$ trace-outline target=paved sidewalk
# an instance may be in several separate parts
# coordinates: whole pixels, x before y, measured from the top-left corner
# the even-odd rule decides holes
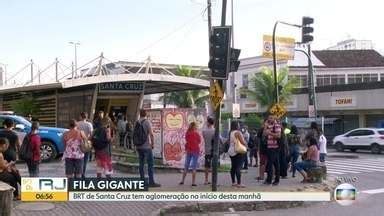
[[[169,204],[174,204],[176,203],[158,202],[76,202],[54,203],[29,203],[15,202],[13,215],[58,215],[62,216],[77,215],[111,215],[115,216],[124,215],[149,215],[159,209]],[[219,186],[218,191],[237,191],[241,190],[246,191],[298,191],[311,186],[310,184],[304,185],[300,183],[301,177],[282,179],[280,186],[265,186],[255,180],[258,172],[257,168],[251,167],[246,173],[242,173],[242,177],[243,183],[248,187],[241,189],[232,187],[229,173],[219,173],[218,180]],[[204,185],[204,173],[197,173],[197,187],[191,187],[191,175],[189,174],[186,179],[185,184],[181,186],[179,184],[181,177],[181,173],[175,173],[171,174],[157,174],[155,177],[157,182],[163,185],[161,188],[150,189],[156,191],[211,191],[211,185]],[[40,176],[59,177],[64,176],[64,166],[62,161],[55,161],[54,162],[42,164],[40,168]],[[94,177],[96,172],[95,162],[88,164],[87,173],[89,177]],[[27,169],[25,164],[17,164],[22,176],[27,176]],[[123,173],[116,171],[113,176],[126,177],[137,177],[137,175]]]

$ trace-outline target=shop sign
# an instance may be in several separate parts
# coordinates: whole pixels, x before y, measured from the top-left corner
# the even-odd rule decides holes
[[[125,92],[123,93],[130,92],[140,92],[144,90],[144,83],[142,82],[108,82],[106,83],[100,83],[99,88],[99,92]]]
[[[331,97],[331,106],[334,107],[347,107],[356,106],[356,97],[354,96],[341,96],[337,97]]]

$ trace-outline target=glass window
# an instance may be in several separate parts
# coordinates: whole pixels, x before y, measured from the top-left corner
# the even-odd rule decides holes
[[[248,78],[248,74],[244,74],[243,76],[242,74],[242,86],[244,87],[248,87],[249,82]]]
[[[364,74],[362,75],[363,77],[363,82],[370,82],[370,74]]]
[[[371,130],[361,130],[360,136],[365,136],[374,135],[374,132]]]
[[[355,75],[353,74],[348,74],[348,83],[351,84],[355,83]]]
[[[382,131],[378,131],[378,132],[380,135],[384,135],[384,130]]]
[[[349,137],[360,136],[360,135],[362,132],[362,130],[357,130],[353,131],[346,135]]]
[[[371,82],[377,82],[378,80],[378,74],[371,74],[370,79]]]
[[[317,75],[316,78],[317,86],[323,86],[324,84],[323,80],[323,76],[321,75]]]
[[[363,75],[361,74],[355,74],[355,83],[362,83],[363,79]]]

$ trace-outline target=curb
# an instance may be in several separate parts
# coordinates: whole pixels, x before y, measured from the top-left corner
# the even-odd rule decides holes
[[[149,215],[154,216],[160,216],[175,215],[180,214],[180,215],[196,213],[199,214],[204,214],[213,212],[222,213],[232,212],[233,213],[240,211],[263,211],[275,209],[281,209],[294,208],[313,205],[311,204],[321,203],[321,201],[317,202],[291,201],[250,201],[248,202],[206,202],[188,203],[176,205],[177,204],[171,204],[157,210]],[[337,185],[337,181],[328,181],[328,184],[326,183],[321,184],[323,187],[324,185],[328,188],[321,190],[329,192],[334,191]],[[298,189],[297,191],[313,191],[314,187],[306,186],[302,189]],[[330,199],[333,200],[333,198]]]

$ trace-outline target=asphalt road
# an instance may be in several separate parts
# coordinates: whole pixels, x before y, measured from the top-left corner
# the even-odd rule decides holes
[[[358,191],[357,200],[350,206],[342,206],[335,202],[325,202],[309,205],[305,207],[286,209],[272,210],[260,212],[247,212],[223,213],[223,215],[245,215],[282,216],[305,216],[309,215],[314,216],[332,216],[337,215],[360,216],[377,216],[384,215],[384,154],[378,155],[373,155],[368,152],[362,152],[352,153],[348,150],[343,153],[336,153],[339,154],[358,155],[359,159],[328,158],[331,168],[333,165],[334,172],[340,172],[344,174],[334,176],[339,177],[342,181],[350,183],[355,186]],[[344,163],[337,162],[339,161],[344,161]],[[345,173],[349,171],[351,173]]]

